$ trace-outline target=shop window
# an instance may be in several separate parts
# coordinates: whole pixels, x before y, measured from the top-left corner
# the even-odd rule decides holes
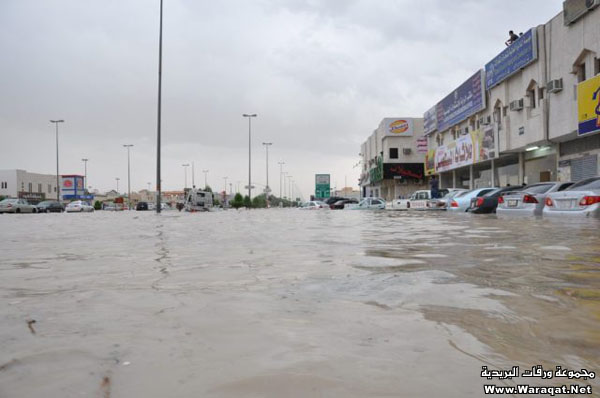
[[[51,193],[52,191],[52,189],[51,184],[48,184],[48,193]]]
[[[389,158],[392,159],[398,159],[398,148],[389,148]]]
[[[42,193],[42,185],[40,182],[38,185],[38,193]]]
[[[33,185],[32,183],[28,183],[28,190],[30,194],[32,191],[32,185]]]

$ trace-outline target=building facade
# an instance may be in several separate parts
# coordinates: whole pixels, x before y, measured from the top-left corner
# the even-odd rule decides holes
[[[427,186],[424,171],[424,158],[426,150],[426,144],[423,140],[423,118],[384,118],[368,139],[361,146],[361,155],[362,170],[360,178],[361,193],[362,197],[380,197],[386,200],[391,200],[409,195],[416,190],[421,189]]]
[[[600,7],[588,7],[579,0],[565,1],[565,10],[547,23],[533,28],[526,32],[514,43],[491,60],[474,76],[425,113],[425,131],[430,149],[426,158],[426,174],[439,174],[441,187],[472,188],[536,183],[546,181],[572,181],[599,175],[600,137],[597,133],[600,127],[583,133],[579,131],[580,121],[589,125],[600,118],[600,103]],[[584,8],[578,20],[565,19],[574,3]],[[581,116],[582,101],[588,101],[588,116]],[[583,84],[588,98],[578,94]]]
[[[23,198],[35,203],[48,199],[57,199],[57,182],[56,175],[33,173],[18,169],[0,170],[0,196],[15,198]]]

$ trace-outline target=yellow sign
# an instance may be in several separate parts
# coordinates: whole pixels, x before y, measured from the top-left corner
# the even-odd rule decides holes
[[[600,132],[600,75],[596,76],[578,84],[577,88],[578,108],[578,134],[582,135],[596,132]]]
[[[429,149],[426,154],[425,157],[425,174],[427,175],[431,175],[435,173],[435,162],[436,150],[434,149]]]

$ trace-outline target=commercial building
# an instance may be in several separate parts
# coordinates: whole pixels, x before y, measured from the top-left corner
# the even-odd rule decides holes
[[[424,158],[426,150],[426,142],[423,138],[423,118],[384,118],[365,143],[361,145],[361,155],[362,170],[360,178],[361,193],[363,197],[381,197],[388,200],[409,195],[416,190],[426,188],[424,169]]]
[[[13,169],[11,170],[0,170],[0,196],[6,197],[27,199],[34,204],[47,199],[57,199],[56,175],[52,175],[26,172],[27,170]]]
[[[564,4],[564,10],[549,22],[526,31],[517,41],[505,49],[470,78],[425,113],[424,122],[429,148],[426,158],[426,174],[439,174],[441,187],[477,188],[483,186],[500,186],[547,181],[574,181],[599,174],[600,126],[600,22],[599,1],[568,0]]]
[[[85,187],[85,177],[81,175],[69,174],[71,175],[61,175],[61,201],[85,200],[89,201],[94,199],[94,195],[88,193]]]

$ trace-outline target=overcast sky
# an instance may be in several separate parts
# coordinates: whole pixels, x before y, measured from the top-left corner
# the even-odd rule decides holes
[[[275,193],[279,194],[279,161],[285,161],[284,170],[292,175],[305,199],[314,191],[314,173],[331,173],[333,186],[357,185],[360,145],[385,117],[418,117],[500,52],[511,28],[518,32],[548,21],[562,10],[562,0],[225,0],[164,0],[163,61],[163,190],[183,189],[185,163],[195,162],[195,184],[203,185],[203,169],[208,169],[208,184],[222,191],[226,176],[234,188],[248,184],[248,123],[242,113],[258,113],[252,124],[252,179],[261,190],[266,182],[264,141],[271,142],[269,181]],[[32,172],[54,174],[56,169],[55,134],[49,119],[66,119],[60,126],[60,174],[83,174],[83,158],[88,158],[88,185],[103,191],[115,188],[119,176],[121,192],[127,179],[127,156],[122,144],[132,144],[132,190],[144,189],[155,182],[158,34],[158,0],[0,0],[0,169],[25,169]],[[191,166],[187,178],[191,186]]]

